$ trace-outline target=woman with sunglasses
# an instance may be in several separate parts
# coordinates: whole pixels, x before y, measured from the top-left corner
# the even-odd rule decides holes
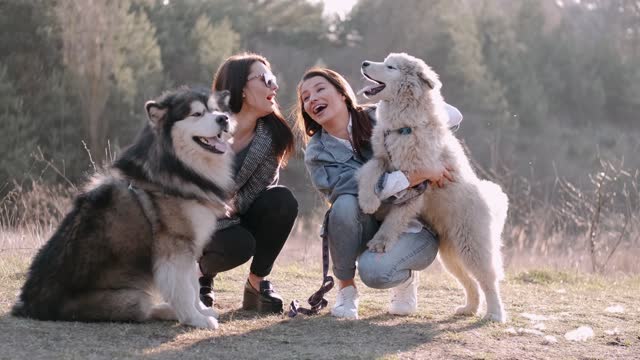
[[[383,289],[392,288],[389,312],[396,315],[408,315],[417,311],[417,271],[427,268],[436,257],[438,246],[437,237],[417,219],[413,220],[394,246],[381,254],[366,250],[366,243],[373,237],[381,222],[372,215],[364,214],[358,205],[356,172],[372,155],[370,139],[376,108],[359,106],[352,89],[342,75],[332,70],[323,68],[312,68],[305,72],[297,89],[297,126],[305,135],[308,142],[305,154],[305,163],[314,187],[332,204],[324,224],[333,265],[333,271],[338,281],[338,291],[335,303],[331,311],[333,316],[347,318],[358,318],[358,294],[354,280],[357,262],[361,280],[369,287]],[[378,181],[377,196],[385,203],[399,204],[422,193],[427,186],[445,186],[445,180],[451,180],[451,176],[446,169],[442,174],[425,171],[405,174],[399,171],[385,174]],[[450,125],[457,126],[462,119],[460,111],[448,105]]]
[[[265,277],[270,274],[274,263],[290,233],[298,211],[298,204],[290,190],[277,184],[280,167],[285,165],[293,149],[293,133],[280,112],[276,100],[278,86],[268,61],[261,55],[246,53],[231,56],[220,66],[213,81],[212,91],[230,90],[230,109],[234,114],[237,123],[231,147],[235,153],[234,172],[235,187],[229,204],[232,209],[228,217],[218,220],[216,231],[207,245],[199,262],[202,275],[199,280],[201,285],[200,296],[205,305],[213,306],[213,279],[217,274],[234,268],[253,258],[245,288],[242,309],[278,313],[283,311],[282,297],[276,293],[272,285]]]

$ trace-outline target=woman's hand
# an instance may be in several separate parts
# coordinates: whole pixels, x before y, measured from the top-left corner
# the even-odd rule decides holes
[[[444,165],[446,167],[435,170],[426,169],[422,169],[406,173],[405,174],[409,181],[411,188],[427,180],[441,188],[444,187],[447,180],[453,183],[454,179],[451,173],[453,172],[453,168],[449,165]]]

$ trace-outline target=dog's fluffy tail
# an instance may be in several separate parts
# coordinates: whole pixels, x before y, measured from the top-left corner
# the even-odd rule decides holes
[[[501,255],[502,239],[502,233],[507,216],[508,210],[508,197],[502,190],[500,186],[490,181],[482,180],[480,183],[481,192],[485,198],[490,209],[491,215],[491,230],[494,252],[493,250],[494,257],[493,261],[500,280],[504,278],[502,254]]]

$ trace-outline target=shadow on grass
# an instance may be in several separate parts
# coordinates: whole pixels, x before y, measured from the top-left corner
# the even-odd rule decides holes
[[[169,359],[184,356],[184,354],[207,353],[214,359],[264,359],[333,358],[337,359],[348,358],[369,358],[391,356],[401,352],[410,351],[435,341],[445,332],[464,331],[484,326],[482,321],[470,323],[460,318],[451,319],[451,325],[445,329],[432,319],[425,319],[417,317],[398,317],[387,314],[369,317],[358,320],[347,320],[337,319],[325,313],[318,316],[277,320],[259,328],[254,328],[242,333],[223,334],[200,340],[175,349],[168,349],[164,351],[155,351],[151,358],[156,359]],[[221,332],[229,325],[228,321],[250,321],[255,318],[255,314],[239,311],[231,311],[220,315]]]
[[[144,324],[134,323],[87,323],[56,321],[42,321],[13,317],[9,313],[5,313],[0,316],[0,342],[1,346],[0,359],[76,358],[80,359],[95,358],[127,358],[140,356],[148,349],[153,348],[172,341],[181,334],[192,330],[172,322],[153,322]]]
[[[0,316],[0,341],[3,345],[3,353],[14,359],[53,358],[125,358],[142,356],[153,359],[183,359],[199,358],[222,359],[365,358],[392,356],[400,352],[411,351],[436,341],[446,343],[448,339],[443,333],[466,331],[483,326],[485,322],[454,318],[439,321],[418,317],[399,317],[383,314],[358,320],[347,320],[337,319],[327,314],[311,317],[300,316],[294,319],[258,316],[254,313],[240,310],[231,310],[221,314],[219,331],[204,331],[182,326],[172,322],[153,322],[144,324],[128,323],[83,323],[38,321],[13,317],[6,313]]]

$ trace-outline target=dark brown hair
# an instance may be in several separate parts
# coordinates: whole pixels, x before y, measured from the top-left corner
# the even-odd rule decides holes
[[[270,64],[263,56],[252,53],[242,53],[230,57],[219,67],[212,84],[212,91],[219,91],[226,90],[230,91],[229,108],[234,113],[240,113],[243,101],[242,93],[247,81],[250,71],[251,66],[258,61],[262,63],[269,69],[271,68]],[[294,149],[294,137],[291,128],[280,111],[277,108],[274,112],[261,118],[261,119],[271,132],[277,158],[283,167],[285,166]]]
[[[304,81],[317,76],[322,77],[335,87],[338,92],[345,97],[345,103],[351,116],[352,124],[352,128],[353,146],[358,155],[362,156],[362,151],[367,144],[369,144],[372,130],[372,123],[367,113],[367,108],[360,106],[357,102],[356,97],[351,87],[343,76],[331,69],[315,67],[306,71],[303,76],[297,87],[297,98],[296,125],[300,131],[307,135],[304,139],[305,142],[316,133],[321,130],[321,125],[314,121],[304,109],[304,105],[301,95],[301,87]]]

